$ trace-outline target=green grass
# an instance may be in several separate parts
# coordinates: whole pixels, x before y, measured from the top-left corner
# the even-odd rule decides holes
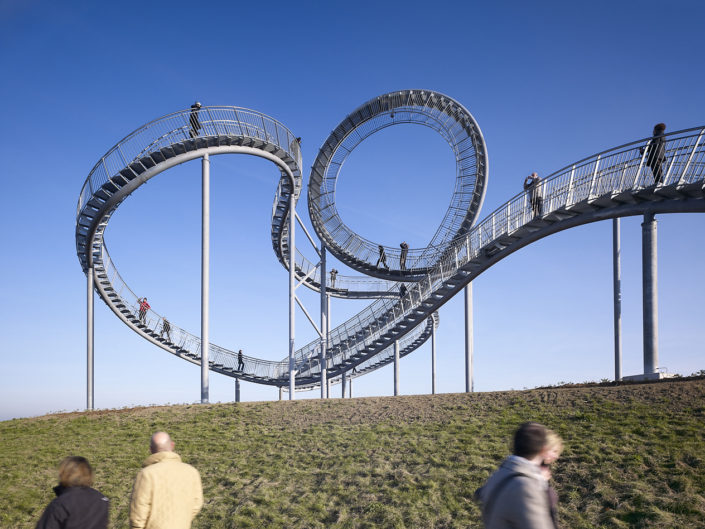
[[[51,497],[58,463],[65,455],[84,455],[96,467],[96,487],[111,499],[111,527],[128,528],[128,503],[133,480],[148,452],[148,438],[156,429],[170,432],[183,459],[197,467],[203,477],[205,506],[193,524],[195,528],[457,528],[480,527],[479,511],[471,496],[509,451],[510,437],[518,424],[529,419],[545,423],[563,437],[567,446],[553,473],[560,498],[559,514],[564,528],[678,527],[705,528],[705,381],[701,379],[615,387],[553,388],[513,392],[335,400],[176,406],[63,414],[0,422],[0,528],[32,528]]]

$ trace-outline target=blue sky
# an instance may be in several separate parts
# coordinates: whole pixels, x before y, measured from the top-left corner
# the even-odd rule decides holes
[[[588,155],[649,135],[655,122],[664,121],[671,131],[705,124],[705,72],[701,38],[705,7],[700,1],[653,2],[357,2],[353,3],[269,2],[264,8],[245,3],[139,2],[101,3],[0,0],[0,88],[4,126],[0,135],[3,192],[0,196],[1,288],[0,419],[85,407],[85,281],[75,253],[74,226],[77,196],[90,169],[109,148],[140,125],[194,103],[248,107],[277,118],[302,139],[305,183],[320,144],[347,113],[375,95],[404,88],[426,88],[445,93],[460,101],[476,118],[487,142],[490,164],[489,185],[481,218],[517,193],[527,173],[547,174]],[[611,221],[565,231],[513,254],[474,281],[475,389],[489,391],[613,377]],[[270,250],[269,216],[278,174],[270,163],[239,155],[212,158],[212,205],[211,338],[214,343],[278,361],[288,354],[287,275]],[[174,323],[199,333],[200,167],[196,160],[158,176],[125,201],[111,221],[105,237],[112,255],[127,283]],[[441,139],[422,127],[393,127],[367,140],[351,156],[338,181],[338,207],[345,221],[362,235],[392,246],[406,239],[412,248],[423,246],[433,234],[449,202],[455,173],[451,153]],[[660,366],[685,375],[705,368],[705,347],[701,337],[705,216],[696,214],[659,215]],[[95,406],[103,408],[200,400],[200,369],[144,342],[96,299]],[[623,374],[641,373],[641,218],[623,219]],[[438,339],[438,391],[463,391],[463,298],[458,296],[442,308]],[[401,393],[430,393],[429,343],[401,362]],[[394,387],[391,366],[354,381],[355,396],[390,395]],[[211,402],[234,398],[234,380],[211,373]],[[277,399],[277,389],[243,382],[242,400]],[[360,302],[332,301],[334,325],[361,308]],[[314,338],[314,331],[298,311],[296,337],[298,347]],[[299,290],[300,297],[314,313],[318,296]],[[305,200],[296,209],[307,222]]]

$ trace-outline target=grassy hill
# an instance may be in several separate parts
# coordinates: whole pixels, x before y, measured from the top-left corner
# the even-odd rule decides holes
[[[66,455],[84,455],[96,467],[97,488],[111,499],[111,527],[128,528],[128,504],[133,479],[148,454],[148,439],[155,430],[170,432],[183,459],[197,467],[202,475],[206,502],[194,528],[463,528],[480,526],[479,512],[471,496],[508,452],[511,436],[518,423],[534,419],[556,430],[565,439],[566,450],[554,469],[555,486],[560,495],[560,517],[564,528],[672,527],[705,528],[705,379],[696,379],[637,385],[584,388],[555,388],[505,392],[333,400],[175,406],[74,413],[0,422],[0,528],[33,528],[46,504],[52,499],[58,462]]]

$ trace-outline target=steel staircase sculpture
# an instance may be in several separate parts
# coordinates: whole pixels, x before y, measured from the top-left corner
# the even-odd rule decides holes
[[[667,134],[663,182],[655,186],[645,158],[650,137],[592,156],[562,169],[545,178],[538,191],[543,195],[543,211],[535,216],[527,193],[520,193],[472,227],[486,189],[486,155],[477,124],[462,107],[445,96],[426,91],[403,91],[381,96],[356,109],[331,135],[320,151],[309,184],[310,213],[316,232],[333,254],[352,268],[375,277],[373,288],[353,289],[340,275],[332,294],[341,297],[366,297],[354,292],[383,295],[354,317],[330,331],[328,377],[357,376],[391,363],[394,342],[399,339],[402,357],[423,344],[438,321],[436,311],[486,269],[517,250],[544,237],[575,226],[606,219],[646,213],[705,212],[705,128],[701,127]],[[288,267],[287,213],[301,193],[301,154],[295,136],[277,121],[260,113],[233,107],[203,107],[200,113],[202,127],[193,138],[187,110],[150,122],[119,142],[94,166],[81,191],[77,211],[76,238],[77,253],[85,274],[93,266],[98,294],[114,313],[138,334],[167,351],[200,365],[201,340],[174,324],[165,333],[161,316],[149,310],[143,322],[138,318],[137,296],[129,289],[110,258],[102,235],[112,214],[126,197],[150,178],[175,165],[208,154],[245,153],[265,157],[282,171],[272,210],[272,245],[279,260]],[[465,139],[455,152],[460,164],[474,157],[467,174],[459,169],[458,179],[465,181],[453,198],[447,215],[428,249],[409,251],[408,269],[377,270],[373,265],[377,246],[352,234],[335,213],[333,190],[340,163],[360,141],[386,125],[392,113],[395,120],[415,123],[425,118],[441,131],[440,123],[454,123],[447,129]],[[238,370],[237,354],[214,344],[208,345],[211,370],[244,380],[283,387],[288,385],[288,359],[278,362],[245,356],[244,369]],[[320,382],[319,340],[315,340],[296,351],[297,388],[309,388]],[[295,273],[310,288],[320,288],[314,264],[297,254]],[[408,281],[407,292],[401,298],[396,291],[397,280]],[[354,137],[361,126],[370,134]]]

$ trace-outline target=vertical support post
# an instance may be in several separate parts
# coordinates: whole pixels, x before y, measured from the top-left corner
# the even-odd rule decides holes
[[[622,381],[622,368],[621,370],[622,354],[621,319],[621,260],[620,219],[616,217],[613,221],[613,283],[614,317],[614,344],[615,366],[615,382]]]
[[[240,402],[241,395],[240,380],[241,379],[236,378],[235,381],[235,402]]]
[[[321,399],[328,398],[327,367],[327,343],[328,337],[327,326],[328,312],[327,293],[327,274],[326,249],[322,242],[321,252],[320,271],[321,278],[320,281],[320,328],[323,335],[321,340],[320,361],[321,372],[320,376],[321,390]]]
[[[473,317],[472,292],[472,283],[469,283],[465,288],[465,372],[466,392],[470,392],[474,391],[473,376]]]
[[[290,199],[289,210],[289,242],[288,246],[289,252],[289,376],[289,400],[294,400],[295,392],[295,378],[296,374],[294,362],[295,331],[295,257],[296,253],[295,242],[295,203],[293,194]],[[292,189],[295,188],[292,181]]]
[[[209,154],[205,153],[202,160],[202,243],[201,280],[201,403],[209,403],[209,273],[210,229],[210,165]]]
[[[279,386],[279,392],[278,390],[279,397],[279,401],[281,401],[283,397],[283,387],[281,386]]]
[[[432,390],[432,394],[436,394],[436,329],[434,323],[432,327],[431,342],[431,353]]]
[[[353,395],[353,379],[354,378],[350,377],[349,384],[349,398],[352,399]]]
[[[644,374],[652,374],[657,372],[658,364],[658,323],[657,268],[657,223],[653,213],[645,213],[642,228],[642,257],[643,279],[643,328],[644,358]]]
[[[329,398],[330,394],[331,382],[329,378],[328,378],[326,382],[326,398]]]
[[[345,399],[346,395],[347,377],[347,374],[344,372],[342,375],[341,382],[341,398]]]
[[[394,346],[394,396],[398,396],[399,392],[399,341],[395,339]]]
[[[87,377],[86,400],[86,410],[94,410],[94,270],[91,266],[87,271],[87,363]]]

